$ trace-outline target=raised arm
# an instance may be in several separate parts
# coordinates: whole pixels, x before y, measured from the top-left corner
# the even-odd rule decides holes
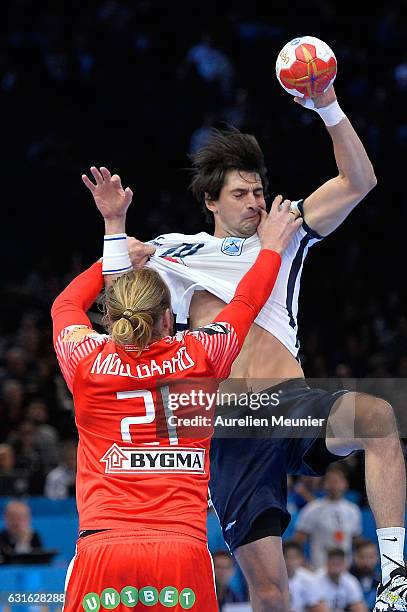
[[[129,187],[123,189],[120,178],[117,174],[111,175],[110,171],[105,167],[97,168],[93,165],[90,170],[95,180],[95,184],[90,180],[86,174],[82,174],[82,180],[91,193],[98,209],[102,215],[105,222],[105,234],[112,234],[121,233],[125,232],[125,224],[127,211],[132,201],[133,193]]]
[[[110,171],[105,167],[97,168],[93,166],[89,168],[96,183],[90,180],[86,174],[82,174],[82,180],[92,194],[95,203],[104,220],[105,226],[103,261],[103,273],[106,287],[119,276],[133,268],[128,255],[127,237],[125,232],[126,216],[128,208],[132,202],[133,192],[129,187],[123,189],[119,175],[115,174],[111,175]]]
[[[339,174],[322,185],[318,189],[305,199],[303,206],[304,219],[308,226],[322,236],[326,236],[336,229],[345,219],[353,209],[377,183],[373,168],[365,149],[362,143],[348,118],[344,116],[337,104],[337,100],[333,85],[325,93],[317,97],[313,101],[316,110],[323,117],[327,117],[327,128],[333,143],[335,159],[338,167]],[[297,103],[312,109],[312,101],[295,98]]]
[[[91,192],[94,198],[95,202],[105,221],[105,249],[115,251],[116,243],[124,243],[127,259],[115,257],[114,252],[108,265],[115,267],[106,272],[106,262],[96,264],[73,280],[67,288],[57,297],[52,308],[51,315],[53,320],[54,342],[64,328],[74,326],[81,326],[82,329],[74,330],[70,336],[76,341],[87,335],[91,326],[86,312],[103,287],[103,274],[109,274],[112,279],[132,268],[127,252],[125,229],[126,213],[132,199],[133,193],[129,188],[123,190],[119,175],[112,175],[104,166],[99,170],[95,167],[91,167],[91,172],[97,184],[92,183],[86,175],[82,175],[82,180]]]
[[[92,193],[96,204],[105,221],[105,250],[110,256],[95,264],[74,279],[56,299],[52,307],[53,333],[54,344],[60,366],[68,387],[72,390],[73,381],[78,363],[99,345],[107,341],[107,337],[96,333],[91,326],[87,311],[103,288],[103,273],[107,273],[111,278],[132,268],[128,255],[125,228],[126,213],[133,195],[130,189],[123,190],[120,179],[116,174],[112,176],[106,168],[98,169],[92,166],[91,171],[96,183],[92,183],[86,175],[82,176],[83,181]],[[118,243],[123,245],[124,257],[117,248]],[[106,264],[112,269],[106,271]]]

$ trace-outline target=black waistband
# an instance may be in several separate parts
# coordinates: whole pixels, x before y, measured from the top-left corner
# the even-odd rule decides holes
[[[295,378],[291,379],[284,380],[279,383],[265,389],[257,393],[272,393],[278,390],[283,390],[293,388],[309,388],[309,386],[304,378]]]
[[[93,534],[109,530],[110,529],[99,529],[97,530],[83,530],[79,532],[79,538],[82,538],[87,536]]]

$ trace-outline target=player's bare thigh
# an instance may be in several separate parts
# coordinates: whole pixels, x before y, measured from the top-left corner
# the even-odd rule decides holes
[[[391,406],[383,399],[360,392],[350,392],[338,398],[332,407],[328,420],[326,444],[329,451],[338,455],[345,456],[355,450],[365,449],[366,440],[385,437],[397,433],[397,427]]]
[[[235,550],[235,557],[241,568],[248,583],[254,612],[260,612],[267,610],[272,610],[278,612],[288,612],[289,606],[288,577],[282,549],[282,537],[268,536],[239,547]]]

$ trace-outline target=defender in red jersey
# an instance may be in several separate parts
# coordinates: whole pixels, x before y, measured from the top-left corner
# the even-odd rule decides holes
[[[108,335],[97,334],[92,328],[86,312],[103,287],[102,263],[97,263],[73,280],[55,301],[52,310],[55,349],[62,372],[74,398],[76,421],[79,433],[77,489],[80,535],[75,556],[67,573],[65,610],[96,610],[102,607],[123,610],[143,604],[157,610],[170,606],[177,610],[193,608],[210,612],[217,610],[211,561],[206,542],[206,517],[211,427],[192,438],[169,423],[168,398],[171,388],[185,381],[216,380],[226,378],[250,327],[272,290],[279,270],[282,252],[302,222],[290,215],[290,203],[277,198],[268,217],[265,212],[259,231],[262,249],[255,263],[239,284],[233,299],[219,314],[214,323],[197,330],[169,336],[172,326],[169,291],[158,273],[149,269],[128,272],[118,278],[107,292],[106,301]],[[106,240],[121,243],[127,254],[124,228],[126,211],[131,199],[118,180],[116,201],[108,206],[102,197],[97,204],[105,219]],[[95,169],[96,182],[100,175]]]

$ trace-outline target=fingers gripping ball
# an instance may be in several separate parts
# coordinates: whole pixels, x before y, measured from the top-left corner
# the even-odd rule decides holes
[[[289,93],[295,96],[309,98],[319,95],[326,91],[335,79],[337,72],[337,64],[335,56],[332,50],[326,43],[319,39],[311,36],[303,36],[292,40],[283,47],[278,56],[276,64],[276,75],[283,88]]]

